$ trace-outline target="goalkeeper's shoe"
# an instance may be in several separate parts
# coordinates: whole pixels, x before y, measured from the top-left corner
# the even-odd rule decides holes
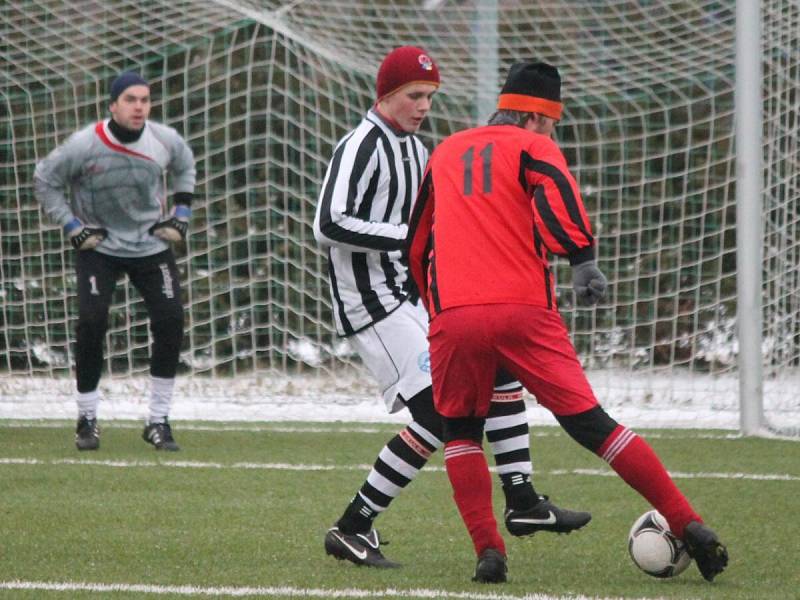
[[[560,508],[551,502],[548,496],[540,496],[540,501],[532,507],[524,510],[506,509],[504,517],[506,527],[513,536],[524,536],[531,535],[539,531],[546,531],[560,533],[567,533],[581,528],[591,520],[591,514],[587,512],[575,511]]]
[[[490,548],[483,551],[479,557],[476,568],[472,581],[483,583],[499,583],[506,582],[507,578],[507,566],[506,557],[499,551],[493,548]]]
[[[324,544],[326,553],[333,556],[338,560],[347,560],[355,564],[379,568],[399,568],[400,564],[386,559],[380,551],[380,546],[382,542],[377,531],[373,529],[365,533],[345,534],[337,527],[332,527],[325,535]]]
[[[728,562],[728,553],[726,548],[719,540],[715,532],[705,525],[697,521],[693,521],[685,527],[683,539],[687,547],[688,554],[695,560],[702,575],[707,581],[712,581],[715,576],[723,572]]]
[[[75,443],[78,450],[97,450],[100,444],[99,437],[100,432],[98,427],[96,418],[90,419],[85,416],[80,416],[77,423],[75,439]]]
[[[166,418],[163,423],[150,423],[145,425],[142,436],[145,441],[153,445],[157,450],[174,451],[178,451],[179,447],[172,436],[171,426]]]

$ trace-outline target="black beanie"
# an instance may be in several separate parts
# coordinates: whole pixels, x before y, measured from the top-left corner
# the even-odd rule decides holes
[[[561,94],[560,95],[561,79],[557,68],[544,62],[514,63],[509,71],[506,81],[499,97],[497,108],[522,112],[540,113],[553,119],[560,120],[562,111]]]
[[[110,100],[112,103],[116,101],[120,94],[129,87],[136,85],[150,86],[139,74],[131,71],[120,73],[111,84],[110,93]]]

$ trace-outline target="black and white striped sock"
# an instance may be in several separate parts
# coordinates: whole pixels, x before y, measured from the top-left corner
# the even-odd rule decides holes
[[[387,509],[389,505],[416,476],[426,463],[433,452],[442,446],[442,441],[416,422],[412,422],[386,444],[379,454],[366,480],[337,523],[343,533],[350,534],[368,531],[377,515]]]
[[[495,459],[496,469],[502,481],[507,507],[517,509],[527,508],[538,502],[538,495],[535,491],[531,482],[532,469],[529,430],[525,405],[522,392],[522,387],[517,381],[495,387],[489,414],[486,419],[485,430],[486,436]]]

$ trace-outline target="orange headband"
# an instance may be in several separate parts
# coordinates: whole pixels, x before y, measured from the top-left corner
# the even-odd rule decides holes
[[[520,112],[539,113],[556,120],[560,120],[562,113],[562,102],[554,101],[522,94],[500,94],[498,101],[497,108],[500,109],[512,110]]]

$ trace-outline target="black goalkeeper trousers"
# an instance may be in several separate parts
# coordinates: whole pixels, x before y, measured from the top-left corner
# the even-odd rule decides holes
[[[173,378],[176,372],[183,335],[184,315],[178,271],[173,253],[170,249],[151,256],[130,258],[106,255],[92,250],[77,252],[76,264],[79,314],[76,330],[76,374],[78,391],[83,393],[95,390],[99,382],[103,364],[103,343],[108,326],[108,318],[112,297],[119,278],[125,273],[143,298],[148,314],[153,343],[150,354],[150,374],[156,377]]]

